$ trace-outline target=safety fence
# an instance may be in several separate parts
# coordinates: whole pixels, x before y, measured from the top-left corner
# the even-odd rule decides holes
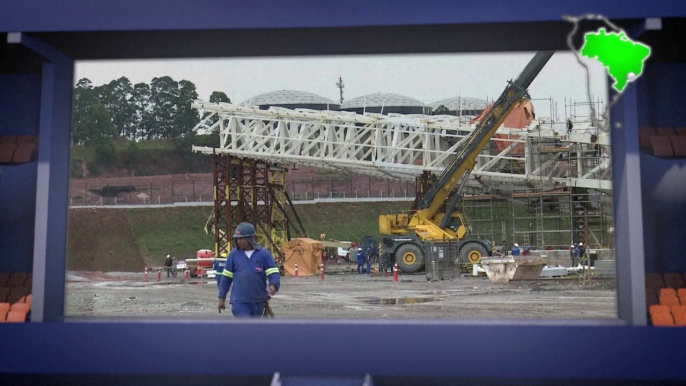
[[[181,203],[212,203],[214,199],[214,188],[210,178],[194,179],[171,178],[167,180],[147,180],[139,178],[118,178],[112,181],[87,181],[72,179],[70,183],[69,205],[74,207],[83,206],[143,205],[165,205]],[[287,184],[287,191],[293,201],[308,201],[320,199],[390,198],[413,198],[416,194],[416,186],[414,182],[397,181],[361,176],[353,176],[345,179],[333,177],[320,177],[305,179],[288,179]]]

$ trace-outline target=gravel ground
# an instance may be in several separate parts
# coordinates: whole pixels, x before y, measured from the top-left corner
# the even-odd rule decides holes
[[[318,277],[282,278],[282,289],[270,303],[277,317],[282,318],[495,318],[522,319],[611,319],[617,316],[614,280],[595,279],[588,285],[577,279],[552,279],[492,284],[486,277],[469,277],[439,282],[426,282],[424,275],[402,275],[400,283],[393,283],[390,276],[331,274],[321,283]],[[66,316],[122,317],[205,317],[216,316],[216,282],[192,280],[186,284],[182,278],[163,278],[158,284],[156,274],[150,274],[150,282],[144,283],[142,273],[121,273],[69,272],[66,297]]]

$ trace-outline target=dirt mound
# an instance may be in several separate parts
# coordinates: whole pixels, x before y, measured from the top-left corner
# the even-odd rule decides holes
[[[94,271],[142,271],[145,265],[138,243],[131,229],[126,211],[103,209],[70,209],[69,214],[69,230],[67,267],[71,270]]]

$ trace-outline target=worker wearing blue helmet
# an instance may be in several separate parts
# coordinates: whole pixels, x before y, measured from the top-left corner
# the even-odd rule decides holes
[[[213,267],[215,271],[215,277],[217,282],[217,286],[220,287],[222,276],[223,278],[223,272],[226,262],[225,260],[217,260],[213,263]],[[220,255],[221,258],[225,259],[229,256],[226,252],[222,252]]]
[[[269,250],[260,246],[255,240],[256,232],[254,226],[249,223],[241,223],[237,227],[233,237],[237,246],[230,252],[225,265],[219,287],[218,311],[226,309],[225,301],[230,288],[234,284],[230,299],[232,314],[236,317],[262,317],[267,300],[280,289],[280,277],[279,270],[272,255]],[[267,279],[269,279],[269,285],[267,289]]]

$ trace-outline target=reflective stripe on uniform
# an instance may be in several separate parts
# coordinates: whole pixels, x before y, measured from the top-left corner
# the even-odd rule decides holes
[[[265,271],[266,275],[268,276],[275,273],[279,273],[279,269],[275,267],[276,268],[270,268]]]
[[[222,272],[223,275],[229,277],[229,278],[233,278],[234,276],[233,272],[232,272],[228,270],[224,269]]]

